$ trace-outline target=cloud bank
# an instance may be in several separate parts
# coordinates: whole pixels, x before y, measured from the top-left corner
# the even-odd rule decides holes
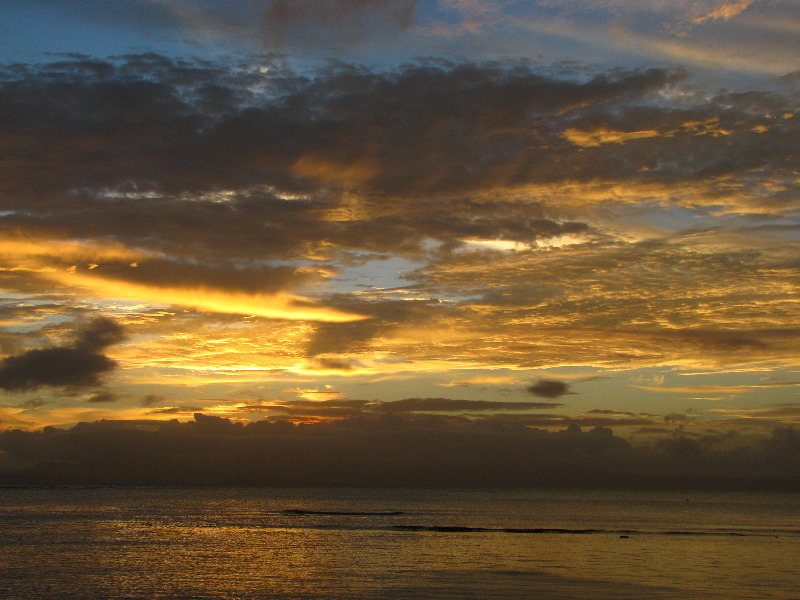
[[[327,424],[294,426],[286,422],[257,422],[244,426],[225,419],[197,414],[192,422],[109,422],[82,423],[68,430],[49,428],[42,432],[8,431],[0,434],[0,448],[26,467],[1,473],[3,482],[72,483],[175,483],[198,484],[544,486],[731,489],[748,488],[798,489],[797,469],[800,464],[800,434],[791,429],[781,429],[755,447],[725,450],[723,437],[695,439],[678,435],[652,446],[634,447],[601,426],[585,432],[575,425],[558,433],[482,421],[462,422],[433,417],[411,418],[389,413],[373,419],[350,419]]]
[[[444,382],[484,375],[491,369],[518,382],[543,379],[528,392],[552,400],[568,393],[562,369],[607,370],[655,369],[710,377],[747,371],[749,385],[673,381],[663,389],[695,389],[766,405],[778,390],[753,387],[759,373],[778,374],[797,365],[800,334],[796,324],[798,91],[793,78],[769,79],[753,90],[700,88],[683,68],[609,68],[562,64],[545,66],[528,61],[415,60],[400,66],[366,67],[339,62],[299,68],[277,54],[238,60],[185,59],[146,53],[105,58],[71,55],[37,63],[3,65],[0,80],[0,182],[0,283],[7,294],[0,305],[0,346],[8,373],[29,371],[54,355],[31,354],[30,333],[47,331],[48,321],[109,311],[118,315],[132,339],[121,356],[120,385],[136,391],[95,397],[94,409],[135,410],[125,398],[181,396],[196,388],[200,398],[223,398],[233,416],[242,398],[287,398],[285,390],[332,390],[345,381],[372,386],[371,396],[448,409],[437,397]],[[96,382],[111,366],[102,352],[61,345],[57,362],[88,360],[69,371],[89,373],[76,383]],[[45,405],[4,405],[6,422],[73,423],[86,417],[52,411]],[[25,394],[68,385],[54,375],[41,387],[33,379],[7,377],[6,389]],[[479,387],[466,389],[462,411],[483,412]],[[583,388],[569,412],[601,408]],[[532,427],[544,423],[546,415],[521,414]],[[420,390],[400,391],[413,378],[426,383]],[[345,415],[353,406],[318,406]],[[340,397],[360,398],[352,384]]]

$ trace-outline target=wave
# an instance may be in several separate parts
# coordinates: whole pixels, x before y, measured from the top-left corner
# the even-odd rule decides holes
[[[781,535],[800,535],[800,531],[794,530],[772,531],[764,531],[740,530],[736,531],[724,530],[666,530],[662,531],[617,529],[583,529],[561,528],[498,528],[490,527],[419,525],[392,525],[391,530],[443,533],[482,533],[486,532],[495,533],[528,534],[565,534],[572,535],[613,534],[625,538],[635,535],[695,536],[774,537]]]
[[[366,520],[350,521],[324,520],[303,521],[299,528],[330,529],[364,529],[406,532],[449,533],[501,533],[527,535],[545,534],[568,535],[616,535],[623,539],[641,535],[678,536],[770,537],[791,536],[800,536],[800,530],[788,529],[742,529],[738,528],[700,529],[677,529],[589,528],[549,527],[488,527],[473,525],[456,525],[408,523],[414,515],[395,510],[361,511],[337,510],[317,510],[292,508],[276,512],[274,515],[320,517],[385,517],[404,516],[405,523]]]
[[[314,515],[337,516],[397,516],[405,514],[401,511],[326,511],[297,509],[290,509],[282,511],[282,514],[293,515]]]

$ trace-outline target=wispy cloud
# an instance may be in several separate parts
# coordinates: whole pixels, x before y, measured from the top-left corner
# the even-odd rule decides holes
[[[756,2],[756,0],[740,0],[732,2],[726,2],[722,3],[706,14],[692,19],[692,23],[700,24],[710,20],[727,20],[736,16]]]

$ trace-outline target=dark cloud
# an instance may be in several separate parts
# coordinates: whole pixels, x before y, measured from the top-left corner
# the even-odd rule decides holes
[[[101,353],[109,346],[121,342],[124,338],[123,329],[115,321],[105,318],[96,318],[78,331],[73,344],[69,346],[35,349],[3,359],[0,363],[0,388],[12,392],[22,392],[36,389],[44,386],[73,388],[96,386],[100,384],[100,377],[116,368],[118,363]]]
[[[34,398],[25,401],[21,405],[22,408],[29,409],[34,409],[39,408],[48,404],[48,402],[40,398]]]
[[[142,406],[151,406],[159,403],[164,401],[164,398],[161,396],[153,394],[148,394],[141,399]]]
[[[195,414],[199,414],[206,410],[204,407],[194,406],[181,406],[179,407],[169,407],[154,409],[148,412],[148,414],[157,415],[176,415],[185,416]]]
[[[69,60],[48,65],[7,67],[0,89],[5,152],[11,157],[4,171],[4,193],[31,201],[83,190],[155,191],[179,193],[252,188],[261,185],[310,190],[309,185],[354,185],[370,191],[402,194],[456,191],[563,178],[558,152],[575,154],[570,178],[580,176],[581,159],[570,146],[560,142],[557,123],[545,123],[564,111],[586,105],[599,106],[653,93],[673,80],[674,75],[657,69],[599,75],[585,83],[547,78],[524,66],[508,67],[498,64],[419,64],[384,74],[345,66],[325,71],[308,80],[279,69],[277,74],[261,73],[262,63],[239,66],[170,60],[153,54],[108,61]],[[251,90],[259,87],[271,90],[256,96]]]
[[[100,317],[92,320],[87,324],[78,330],[73,346],[74,349],[89,353],[98,353],[110,346],[120,343],[124,340],[126,336],[123,328],[114,320],[107,318]]]
[[[151,286],[174,285],[262,291],[304,288],[361,261],[399,255],[421,266],[403,275],[408,287],[323,298],[329,305],[371,318],[356,322],[322,324],[288,352],[312,365],[344,371],[349,363],[329,357],[368,352],[398,330],[409,335],[392,346],[393,357],[439,360],[448,353],[487,364],[524,368],[565,361],[596,366],[669,361],[677,356],[723,362],[779,359],[793,355],[798,331],[780,327],[795,261],[762,246],[732,253],[712,239],[727,230],[694,231],[665,240],[623,243],[615,225],[598,225],[623,213],[621,224],[689,189],[692,203],[710,201],[723,208],[729,195],[749,194],[759,212],[782,211],[796,202],[797,98],[793,90],[694,95],[681,72],[662,69],[575,71],[567,78],[525,62],[419,62],[384,70],[338,64],[316,71],[292,72],[275,55],[227,63],[144,54],[100,60],[73,55],[45,65],[4,65],[0,85],[0,192],[3,198],[0,236],[120,243],[145,254],[134,269],[127,260],[75,261],[78,271]],[[52,281],[30,283],[52,268],[67,269],[71,255],[32,259],[0,265],[5,289],[54,292]],[[412,335],[424,328],[457,333],[452,345],[416,343]],[[102,331],[97,336],[64,349],[100,361]],[[464,240],[518,242],[515,252],[475,248]],[[316,5],[333,22],[361,3]],[[22,353],[22,336],[4,335],[0,343],[8,356]],[[601,216],[584,205],[619,196],[622,200]],[[569,390],[533,385],[530,393],[556,399]],[[566,249],[550,252],[536,244],[573,237]],[[298,16],[312,4],[294,3]]]
[[[0,365],[0,387],[6,391],[19,392],[34,390],[42,386],[63,387],[85,387],[99,385],[99,376],[116,368],[116,362],[103,355],[79,350],[74,348],[51,348],[32,350],[21,355],[5,358]]]
[[[322,369],[341,371],[350,371],[354,368],[353,364],[345,360],[330,358],[318,358],[315,363],[315,366]]]
[[[594,409],[586,412],[589,414],[614,415],[628,416],[633,417],[637,414],[630,412],[624,412],[605,409]]]
[[[771,436],[731,450],[726,437],[688,437],[677,432],[649,446],[632,446],[601,425],[585,431],[575,425],[553,432],[489,420],[468,421],[432,416],[407,416],[392,413],[298,426],[282,421],[260,421],[246,426],[220,417],[197,413],[191,423],[143,421],[82,423],[65,430],[50,428],[38,433],[13,430],[0,433],[0,448],[21,465],[0,474],[2,482],[71,483],[184,483],[360,485],[556,486],[647,488],[797,489],[800,464],[800,434],[792,428],[777,429]],[[231,460],[237,456],[246,456],[248,460]]]
[[[589,427],[614,427],[651,426],[665,422],[654,415],[639,415],[609,411],[589,411],[586,415],[574,416],[557,413],[530,412],[561,408],[563,404],[550,402],[468,400],[444,398],[408,398],[394,401],[362,400],[342,398],[327,400],[264,401],[240,406],[231,411],[238,414],[267,413],[267,419],[274,419],[276,415],[293,422],[312,423],[319,420],[340,421],[351,419],[364,419],[369,423],[379,415],[388,418],[392,415],[415,421],[428,417],[441,418],[448,422],[472,423],[483,428],[538,427],[549,429],[574,425]],[[189,414],[191,409],[176,408],[174,413]]]
[[[214,265],[199,265],[186,261],[155,259],[138,260],[133,268],[130,261],[104,261],[100,268],[93,264],[91,270],[96,275],[138,284],[159,287],[201,287],[234,291],[257,292],[273,292],[312,281],[316,274],[313,270],[284,266],[267,266],[256,264],[241,266],[222,258]],[[75,271],[83,273],[90,271],[89,267],[82,266]]]
[[[365,301],[350,297],[332,297],[328,300],[339,309],[372,317],[364,320],[344,323],[321,323],[308,341],[307,353],[312,356],[331,353],[341,354],[366,349],[372,339],[388,334],[401,324],[410,325],[419,325],[430,321],[447,310],[436,301],[416,300],[409,301],[401,300]]]
[[[87,401],[91,403],[108,403],[117,401],[119,398],[114,394],[110,392],[100,392],[90,397]]]
[[[542,379],[525,389],[532,394],[540,397],[551,398],[556,398],[566,394],[570,393],[568,384],[562,381]]]
[[[300,76],[270,57],[234,64],[170,59],[153,53],[102,60],[74,57],[43,65],[5,65],[0,84],[0,149],[7,158],[0,170],[5,206],[25,211],[4,215],[0,228],[59,238],[113,238],[135,246],[192,258],[213,253],[215,257],[288,259],[333,254],[336,249],[418,255],[430,238],[452,246],[467,238],[529,242],[554,236],[593,233],[584,222],[560,221],[534,199],[477,198],[499,188],[571,182],[650,185],[704,182],[713,187],[728,176],[739,184],[722,184],[717,193],[747,192],[751,200],[780,209],[793,203],[792,166],[796,160],[797,118],[782,117],[796,104],[789,96],[772,93],[731,94],[670,107],[659,93],[679,83],[683,74],[658,69],[605,72],[568,80],[544,74],[524,63],[416,63],[385,72],[343,65]],[[171,263],[152,260],[152,274],[143,269],[136,277],[160,277],[155,271],[170,271]],[[359,191],[359,205],[353,214],[341,190]],[[212,267],[195,267],[194,277],[218,278]],[[647,134],[615,143],[615,134]],[[577,144],[569,131],[590,141]],[[762,185],[777,177],[782,185]],[[291,277],[276,270],[270,276]]]

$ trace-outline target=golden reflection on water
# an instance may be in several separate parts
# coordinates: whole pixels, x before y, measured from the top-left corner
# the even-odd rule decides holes
[[[610,497],[609,506],[627,507],[628,516],[656,527],[624,535],[619,532],[626,510],[605,520],[604,533],[513,533],[489,527],[550,526],[574,523],[577,529],[592,521],[585,508],[558,507],[558,496],[444,495],[391,491],[376,492],[306,491],[286,492],[212,489],[167,491],[121,489],[67,494],[74,504],[64,503],[64,491],[28,494],[21,502],[5,502],[10,494],[0,495],[0,511],[4,526],[0,546],[0,596],[4,600],[125,599],[172,600],[193,598],[256,599],[456,598],[585,599],[639,598],[696,600],[772,598],[786,600],[796,597],[799,530],[789,514],[798,499],[786,496],[771,525],[787,525],[787,531],[777,537],[751,529],[749,534],[701,533],[664,535],[658,531],[695,527],[701,513],[675,504],[673,514],[663,506]],[[403,508],[402,515],[291,515],[285,510],[299,507],[334,509]],[[396,529],[394,525],[452,525],[461,523],[487,528],[483,530],[448,532],[423,529]],[[728,504],[717,508],[725,523],[756,522]],[[49,493],[60,495],[59,503],[40,502]],[[740,510],[773,509],[744,503]]]

